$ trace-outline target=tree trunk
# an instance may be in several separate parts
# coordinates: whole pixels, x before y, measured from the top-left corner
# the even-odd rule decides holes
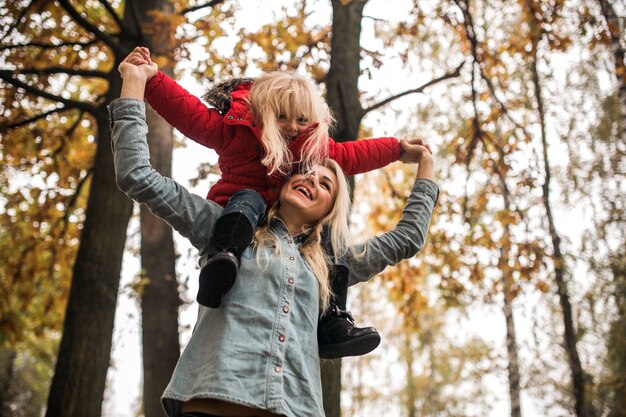
[[[538,40],[534,40],[533,47],[531,69],[540,122],[543,159],[545,174],[544,182],[542,187],[544,204],[553,251],[553,257],[555,280],[557,287],[557,292],[563,316],[564,334],[564,345],[568,358],[572,380],[572,388],[575,404],[575,412],[577,417],[587,417],[591,416],[585,396],[585,376],[577,350],[577,339],[569,297],[566,279],[566,262],[561,251],[561,239],[556,229],[550,201],[551,170],[548,155],[548,146],[545,122],[545,114],[542,97],[541,87],[537,65],[538,58],[537,54]]]
[[[141,7],[126,7],[123,19],[125,29],[119,34],[120,50],[115,57],[116,61],[109,74],[109,89],[104,103],[99,106],[94,116],[97,123],[97,146],[85,220],[75,264],[63,329],[63,335],[49,395],[46,417],[80,417],[101,415],[101,411],[107,371],[109,365],[115,312],[127,226],[132,210],[132,202],[118,189],[115,179],[110,138],[109,116],[106,105],[119,96],[121,88],[121,79],[117,71],[118,63],[136,46],[143,43],[135,17],[142,21],[146,12],[156,8],[157,0],[147,0]],[[178,343],[177,333],[174,341]]]
[[[405,353],[403,357],[406,367],[406,379],[407,383],[405,388],[406,396],[406,403],[407,417],[418,417],[418,411],[416,406],[417,398],[417,391],[415,385],[415,376],[413,370],[413,366],[415,361],[414,352],[411,341],[411,333],[405,333]]]
[[[14,381],[14,366],[17,353],[13,348],[8,347],[0,348],[0,417],[9,417],[13,414],[10,407],[12,398],[14,393],[11,389]]]
[[[170,378],[180,354],[178,327],[178,309],[181,304],[175,270],[175,252],[171,227],[151,213],[146,207],[141,206],[141,250],[142,278],[147,278],[147,283],[143,288],[141,299],[142,315],[142,335],[144,384],[143,389],[144,412],[146,417],[164,416],[160,401],[160,398]],[[150,148],[151,163],[155,169],[165,176],[171,176],[171,167],[173,136],[171,127],[153,110],[149,108],[147,118],[149,129],[148,141]]]
[[[338,131],[333,133],[333,138],[338,141],[355,140],[358,136],[363,111],[359,99],[358,80],[360,73],[360,38],[362,13],[367,0],[353,0],[345,5],[338,0],[332,0],[333,15],[332,22],[333,31],[331,45],[330,67],[326,79],[326,99],[338,122]],[[341,360],[322,362],[322,381],[325,417],[339,417],[341,413],[340,395],[341,391]]]
[[[336,118],[338,125],[338,130],[333,137],[337,141],[357,140],[363,111],[359,98],[358,81],[360,73],[360,44],[361,24],[363,9],[367,1],[359,0],[354,0],[345,5],[340,0],[332,0],[333,14],[330,65],[329,71],[326,77],[326,99]]]
[[[115,179],[111,149],[108,111],[104,104],[99,107],[95,115],[98,133],[97,146],[85,220],[79,248],[73,270],[73,277],[66,312],[61,343],[49,396],[46,417],[77,417],[100,416],[107,371],[109,365],[114,319],[127,226],[132,210],[132,202],[118,189]],[[121,85],[118,74],[112,72],[110,79],[110,96],[119,95]]]
[[[180,354],[178,326],[178,309],[181,303],[175,269],[175,252],[172,228],[153,214],[143,205],[140,212],[141,229],[141,250],[142,278],[148,278],[141,295],[142,321],[143,385],[143,400],[145,417],[160,417],[164,414],[160,398],[170,379]],[[172,165],[173,135],[172,127],[151,108],[147,106],[148,141],[150,149],[150,157],[153,168],[165,176],[171,177]],[[161,0],[143,0],[136,7],[142,10],[157,9],[161,10],[172,8],[169,2]],[[165,45],[155,44],[150,33],[144,33],[144,42],[154,55],[168,55],[172,52],[164,50]],[[173,76],[172,68],[159,68],[168,75]],[[146,23],[150,20],[148,16],[144,15],[141,22]]]
[[[618,135],[622,148],[622,152],[626,152],[626,117],[626,66],[624,61],[625,57],[625,52],[622,44],[621,37],[623,30],[620,26],[618,17],[611,3],[607,0],[599,0],[602,13],[607,23],[610,35],[611,44],[611,48],[614,58],[615,75],[618,83],[618,97],[620,105],[620,118]]]
[[[510,267],[508,267],[510,255],[511,237],[510,226],[505,223],[504,230],[503,243],[501,250],[499,261],[499,269],[502,273],[503,291],[504,298],[503,311],[505,317],[507,333],[506,331],[507,363],[509,388],[510,406],[511,417],[521,417],[521,399],[520,374],[518,354],[518,348],[515,330],[515,321],[513,313],[513,305],[514,295],[512,289],[513,279]],[[504,174],[499,171],[499,175],[504,203],[504,208],[507,212],[511,210],[510,197]],[[501,155],[502,160],[505,155]]]

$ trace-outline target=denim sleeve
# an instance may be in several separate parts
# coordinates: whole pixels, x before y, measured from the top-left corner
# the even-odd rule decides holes
[[[346,263],[350,271],[349,280],[349,286],[357,283],[366,281],[382,271],[388,266],[397,264],[402,260],[413,256],[424,246],[433,210],[438,199],[439,191],[437,186],[433,181],[419,178],[414,183],[412,192],[407,201],[400,221],[393,230],[370,239],[364,243],[355,247],[356,253],[363,253],[363,256],[349,256]]]
[[[147,135],[148,130],[145,118],[145,105],[143,101],[126,98],[121,98],[113,101],[109,106],[110,123],[112,130],[112,142],[116,180],[118,187],[128,196],[139,203],[146,204],[153,213],[165,221],[175,230],[188,239],[200,252],[204,250],[212,233],[215,220],[221,214],[222,208],[213,202],[191,193],[177,182],[158,173],[150,165]]]

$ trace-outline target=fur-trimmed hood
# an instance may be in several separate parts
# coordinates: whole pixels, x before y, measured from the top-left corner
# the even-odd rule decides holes
[[[235,78],[230,80],[218,83],[208,90],[202,97],[205,101],[216,109],[222,115],[226,114],[230,108],[232,98],[231,94],[237,87],[243,84],[249,84],[255,81],[251,78]]]

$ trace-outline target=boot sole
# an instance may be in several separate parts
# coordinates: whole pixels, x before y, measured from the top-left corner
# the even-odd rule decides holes
[[[219,259],[216,259],[205,266],[202,270],[199,279],[199,287],[197,297],[198,303],[209,308],[218,308],[221,303],[222,296],[231,289],[235,282],[238,271],[238,261],[233,254],[232,258],[225,256]]]
[[[319,355],[321,359],[335,359],[343,357],[351,357],[364,355],[372,351],[377,348],[381,341],[381,336],[377,333],[371,333],[339,344],[325,345],[319,346]]]

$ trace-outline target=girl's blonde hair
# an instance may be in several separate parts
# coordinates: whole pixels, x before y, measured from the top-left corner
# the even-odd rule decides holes
[[[321,164],[328,155],[328,145],[329,129],[333,121],[332,116],[327,104],[320,95],[311,81],[304,77],[294,73],[286,72],[269,72],[255,80],[251,88],[248,99],[253,115],[257,121],[262,124],[262,142],[265,146],[266,154],[261,163],[269,168],[268,175],[276,173],[288,176],[293,163],[297,163],[306,170],[310,170],[313,166]],[[278,115],[285,115],[288,120],[297,119],[303,117],[307,119],[312,126],[307,139],[302,148],[301,160],[295,161],[288,148],[288,143],[283,137],[277,125]]]
[[[329,270],[327,265],[337,262],[339,257],[344,255],[353,248],[353,241],[348,225],[348,217],[350,210],[350,198],[349,185],[343,172],[335,160],[326,159],[320,165],[331,170],[337,176],[337,193],[334,203],[329,212],[315,223],[307,233],[309,233],[299,250],[305,260],[311,268],[318,281],[320,297],[320,309],[325,312],[329,307],[331,292],[328,276]],[[280,207],[280,201],[276,201],[268,212],[267,222],[257,229],[255,236],[255,245],[259,246],[274,247],[278,256],[280,247],[278,238],[269,230],[273,220],[278,217],[278,211]],[[334,259],[329,258],[322,247],[322,238],[329,239],[333,250]],[[328,236],[322,237],[322,230],[327,229]]]

